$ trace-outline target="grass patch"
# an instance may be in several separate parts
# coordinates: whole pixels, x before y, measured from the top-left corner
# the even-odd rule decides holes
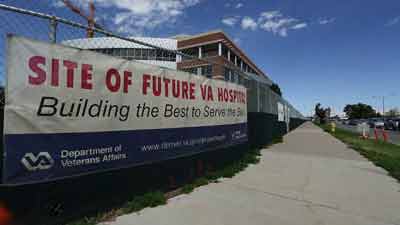
[[[278,137],[274,137],[272,140],[271,144],[283,143],[283,137],[281,136],[276,136]]]
[[[199,178],[198,178],[191,183],[186,184],[182,187],[181,192],[182,193],[187,194],[191,192],[197,187],[203,186],[209,184],[210,182],[210,178],[212,177],[201,177]]]
[[[239,172],[243,170],[251,164],[255,164],[260,161],[259,157],[261,156],[260,149],[252,149],[242,154],[240,158],[229,163],[220,169],[218,169],[215,171],[209,171],[202,177],[195,179],[193,182],[185,184],[180,190],[180,194],[181,193],[187,194],[191,192],[197,187],[209,184],[218,182],[218,179],[223,177],[226,178],[231,178]],[[135,197],[124,204],[121,208],[112,210],[106,213],[100,213],[94,217],[86,218],[67,224],[70,225],[94,225],[111,218],[114,218],[121,215],[139,211],[147,207],[154,207],[160,205],[166,204],[167,200],[164,193],[160,191],[154,192],[148,192],[143,195]],[[282,142],[282,139],[277,138],[273,143]]]
[[[127,202],[119,209],[114,209],[109,212],[105,213],[99,213],[95,216],[89,218],[85,218],[68,224],[69,225],[95,225],[110,218],[113,218],[121,215],[139,211],[147,207],[153,207],[166,204],[166,199],[163,192],[157,191],[153,192],[149,192],[142,195],[134,197],[133,199]]]
[[[374,164],[387,170],[390,175],[400,181],[400,146],[379,140],[377,141],[372,139],[366,140],[360,138],[358,134],[345,130],[336,128],[336,132],[331,133],[328,125],[319,125],[324,131],[329,133],[340,140],[345,143],[351,148],[357,151],[362,155],[367,158],[374,163]]]
[[[181,192],[181,193],[186,194],[191,193],[195,188],[194,184],[190,183],[188,184],[186,184],[182,187]]]
[[[166,199],[163,192],[158,191],[156,192],[148,192],[141,196],[138,196],[127,202],[122,208],[122,212],[125,214],[135,212],[147,207],[155,207],[159,205],[163,205],[166,204]]]

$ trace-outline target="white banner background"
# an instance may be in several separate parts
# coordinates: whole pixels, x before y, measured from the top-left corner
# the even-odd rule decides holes
[[[220,125],[242,123],[247,122],[247,109],[246,102],[235,101],[231,102],[224,102],[218,101],[218,88],[224,88],[246,94],[246,88],[235,84],[217,80],[208,79],[204,77],[127,60],[117,58],[89,51],[80,50],[53,44],[49,44],[18,37],[10,37],[8,44],[8,60],[5,117],[5,134],[34,133],[55,133],[88,132],[123,130],[190,127]],[[82,99],[86,99],[93,104],[102,100],[114,105],[130,105],[129,118],[125,121],[120,121],[120,117],[97,117],[81,116],[61,117],[58,112],[55,116],[38,116],[38,108],[43,96],[50,96],[58,99],[57,111],[60,111],[61,103],[65,101],[67,110],[73,101],[76,105]],[[164,93],[164,84],[162,84],[162,96],[153,96],[152,91],[152,80],[149,81],[150,86],[147,90],[147,95],[143,95],[143,73],[158,77],[195,83],[195,99],[172,98],[171,83],[168,98]],[[167,103],[172,105],[176,108],[195,107],[201,109],[201,117],[188,116],[167,118],[163,116],[164,108]],[[29,76],[34,78],[39,76],[29,66],[30,59],[34,56],[41,56],[45,58],[45,65],[37,62],[35,66],[46,72],[46,79],[44,83],[39,85],[33,85],[29,83]],[[116,68],[121,76],[121,89],[116,92],[112,92],[105,86],[106,72],[111,68]],[[144,104],[153,107],[158,107],[160,116],[154,117],[136,117],[137,104]],[[81,89],[82,81],[81,72],[83,63],[92,65],[91,76],[92,90]],[[63,64],[64,60],[72,61],[77,63],[77,67],[74,71],[73,88],[67,88],[67,69]],[[236,116],[228,116],[226,112],[224,116],[212,116],[206,117],[203,110],[206,106],[212,109],[224,110],[232,109],[236,112]],[[52,59],[59,59],[58,73],[59,77],[58,86],[51,86]],[[128,86],[128,93],[123,93],[123,71],[130,71],[132,75],[132,84]],[[213,101],[203,100],[200,85],[209,85],[212,89]],[[50,112],[50,107],[42,112]],[[47,100],[48,105],[53,101]]]

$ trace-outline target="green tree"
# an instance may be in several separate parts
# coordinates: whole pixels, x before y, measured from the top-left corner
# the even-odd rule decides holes
[[[315,115],[319,120],[319,122],[323,124],[326,123],[328,118],[329,118],[331,109],[329,107],[327,108],[323,108],[320,103],[317,103],[315,107]]]
[[[278,84],[274,83],[273,83],[270,88],[271,88],[271,90],[280,96],[282,96],[282,93],[280,88]]]
[[[385,113],[385,115],[391,117],[395,117],[400,115],[400,111],[399,108],[395,107],[397,108],[393,108],[389,110],[389,111]]]
[[[377,115],[376,111],[372,108],[372,106],[362,103],[358,103],[356,104],[349,104],[344,107],[343,112],[345,112],[348,118],[351,119],[364,119],[374,117],[378,116]]]

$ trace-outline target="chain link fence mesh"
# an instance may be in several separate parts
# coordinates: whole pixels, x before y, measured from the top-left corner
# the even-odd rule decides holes
[[[235,64],[233,57],[229,57],[232,64],[221,63],[217,60],[218,50],[215,45],[205,49],[201,59],[198,52],[192,48],[178,50],[172,39],[138,37],[134,38],[123,36],[116,33],[103,30],[95,29],[94,38],[90,39],[86,38],[88,28],[85,21],[78,17],[70,16],[66,19],[44,14],[38,13],[44,11],[39,1],[24,1],[25,5],[15,3],[19,8],[15,8],[0,4],[0,80],[2,88],[6,83],[6,43],[8,34],[21,36],[44,42],[60,44],[87,50],[91,50],[116,57],[121,57],[128,60],[135,60],[145,63],[151,63],[177,70],[177,61],[196,61],[196,67],[181,67],[180,70],[197,75],[210,77],[214,68],[223,68],[221,74],[224,80],[241,84],[247,87],[248,101],[248,112],[265,112],[263,113],[248,114],[248,121],[252,120],[256,127],[249,130],[249,136],[254,136],[263,143],[278,135],[283,135],[286,131],[283,122],[277,122],[278,103],[286,105],[290,110],[290,118],[302,118],[301,114],[280,96],[271,90],[270,85],[267,78],[263,79],[259,76],[245,71]],[[123,187],[118,186],[118,194],[113,201],[115,206],[127,198],[134,188],[138,193],[148,187],[159,187],[164,180],[162,180],[173,172],[180,171],[179,176],[183,179],[185,172],[192,174],[193,170],[182,172],[182,167],[190,168],[195,159],[190,158],[179,161],[167,162],[156,167],[145,167],[138,169],[102,174],[78,180],[65,180],[47,185],[39,185],[25,189],[2,191],[10,200],[12,207],[18,209],[16,214],[25,217],[30,221],[32,217],[40,221],[51,221],[55,224],[64,224],[57,221],[64,221],[84,215],[89,212],[97,212],[98,208],[103,208],[107,209],[112,205],[106,195],[115,184],[124,181]],[[208,155],[202,155],[200,159],[206,159],[215,165],[227,162],[237,156],[242,149],[235,149],[230,155],[222,151]],[[222,49],[222,57],[229,58],[226,49]],[[0,100],[4,100],[4,92],[1,92]],[[54,208],[63,211],[54,213]],[[0,115],[3,109],[4,103],[0,107]],[[0,150],[0,163],[3,155]],[[10,90],[7,95],[15,94]],[[30,204],[21,204],[21,202],[30,202]],[[138,180],[131,180],[134,176]],[[33,10],[26,11],[21,8]],[[79,210],[75,206],[79,204]],[[102,202],[103,198],[108,201]]]
[[[212,78],[213,70],[218,69],[222,79],[246,86],[248,90],[248,112],[263,112],[273,114],[278,114],[277,105],[279,102],[289,107],[290,117],[297,118],[303,117],[297,110],[280,96],[270,89],[271,82],[268,78],[259,76],[253,73],[254,71],[247,65],[243,66],[237,62],[233,55],[230,55],[226,47],[218,48],[218,44],[211,44],[203,47],[201,54],[197,48],[187,48],[178,50],[176,40],[169,38],[126,37],[118,34],[94,28],[94,38],[87,38],[87,34],[88,26],[84,24],[82,20],[78,23],[62,18],[54,16],[5,5],[0,5],[0,77],[2,86],[5,86],[6,56],[6,42],[7,34],[12,34],[26,37],[41,41],[61,44],[82,49],[95,51],[100,53],[123,58],[129,60],[136,60],[145,63],[153,64],[172,69],[177,69],[178,62],[191,62],[188,67],[181,66],[179,70],[198,75],[206,76]],[[31,7],[36,10],[40,8],[40,4],[35,4],[32,2],[23,8]],[[222,63],[218,58],[219,54],[232,63]],[[12,96],[12,92],[7,94]]]

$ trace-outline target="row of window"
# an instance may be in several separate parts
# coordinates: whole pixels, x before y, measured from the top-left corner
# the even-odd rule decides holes
[[[224,77],[225,81],[226,81],[243,85],[246,87],[248,87],[248,80],[241,74],[236,71],[225,67],[224,70]]]
[[[176,54],[168,51],[165,51],[157,49],[150,49],[130,48],[108,48],[104,49],[91,49],[94,51],[109,55],[110,55],[123,58],[130,60],[150,60],[167,61],[171,61],[175,62],[176,60]]]
[[[225,81],[226,81],[243,85],[247,87],[249,85],[248,81],[244,76],[244,75],[234,70],[225,67],[224,70],[224,77]],[[180,69],[183,71],[194,74],[199,75],[205,76],[209,78],[212,78],[212,67],[211,65],[208,65],[204,66],[195,67]]]
[[[130,60],[147,60],[170,61],[176,62],[176,54],[170,52],[157,49],[149,49],[127,48],[110,48],[106,49],[91,49],[94,51],[118,57],[124,58]],[[230,82],[235,83],[241,84],[247,86],[247,80],[241,74],[234,70],[224,67],[224,74],[225,80]],[[183,71],[188,72],[193,74],[205,76],[211,78],[212,76],[212,65],[206,65],[204,66],[194,67],[182,69]],[[231,61],[234,56],[231,53]],[[223,55],[225,56],[225,51]],[[215,47],[215,45],[211,47]],[[210,48],[210,50],[214,48]]]
[[[182,71],[183,71],[194,74],[199,75],[201,75],[210,78],[212,77],[212,66],[210,65],[206,65],[204,66],[203,66],[187,68],[182,69]]]
[[[222,45],[222,56],[238,67],[241,68],[242,71],[251,73],[256,74],[256,71],[254,70],[239,57],[235,55],[232,51],[229,51],[229,48],[224,45]],[[235,61],[235,56],[236,58],[236,64]]]
[[[222,45],[222,56],[238,67],[243,71],[255,74],[257,72],[254,70],[239,57],[235,55],[232,51],[228,50],[230,49],[223,44]],[[204,58],[208,57],[217,56],[218,54],[218,46],[217,42],[212,44],[208,44],[208,45],[201,46],[201,56]],[[199,47],[194,47],[192,48],[186,49],[185,48],[184,53],[191,56],[189,57],[184,57],[183,60],[190,60],[194,58],[196,58],[200,56],[199,51]],[[235,56],[236,58],[236,63],[235,60]]]
[[[101,53],[123,58],[130,60],[148,60],[167,61],[176,62],[176,54],[171,52],[157,49],[151,49],[129,48],[106,48],[102,49],[91,49]],[[211,66],[204,66],[200,68],[196,67],[188,69],[190,73],[202,75],[209,77],[211,77],[212,71]],[[209,44],[211,45],[202,46],[203,57],[208,57],[212,56],[217,55],[217,44]],[[252,69],[237,56],[236,64],[240,67],[240,63],[243,63],[243,71],[254,73],[256,72]],[[238,83],[240,78],[234,78],[235,76],[239,76],[234,74],[228,75],[234,71],[229,72],[229,69],[225,75],[225,79],[232,82]],[[228,48],[224,45],[222,45],[222,56],[228,58]],[[184,50],[191,55],[198,54],[198,48],[192,48],[192,49]],[[231,51],[230,56],[230,61],[235,64],[234,60],[235,56]],[[185,57],[184,60],[188,60]]]

